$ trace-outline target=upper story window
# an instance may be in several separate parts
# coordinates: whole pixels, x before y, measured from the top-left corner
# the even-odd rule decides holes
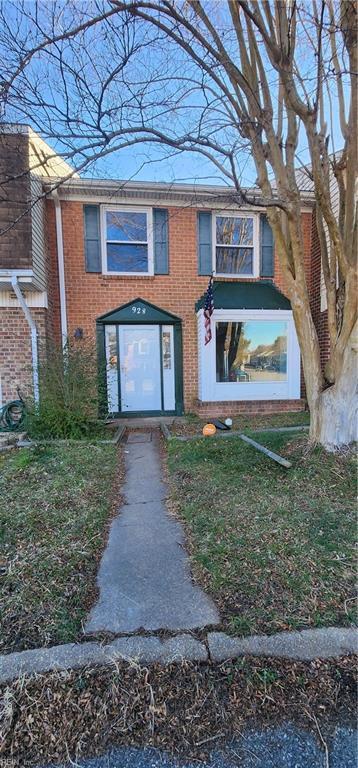
[[[229,213],[231,215],[221,214],[213,215],[214,239],[214,258],[213,269],[217,275],[230,276],[234,277],[240,275],[247,277],[258,277],[259,267],[258,226],[258,216],[239,213],[238,215]]]
[[[153,274],[152,213],[150,209],[109,208],[102,208],[102,232],[103,240],[102,244],[103,272],[109,274],[138,275]]]

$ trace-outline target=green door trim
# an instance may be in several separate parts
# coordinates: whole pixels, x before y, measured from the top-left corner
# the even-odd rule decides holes
[[[112,414],[114,417],[129,418],[151,416],[168,416],[183,415],[183,362],[182,339],[182,322],[180,318],[157,307],[141,299],[136,299],[111,312],[101,316],[96,322],[96,332],[98,355],[99,401],[99,413],[102,418],[108,414],[108,400],[106,366],[105,335],[105,325],[116,325],[117,350],[119,348],[118,343],[119,325],[154,325],[159,326],[160,344],[160,356],[161,396],[162,410],[156,411],[139,411],[121,412],[121,396],[120,367],[119,354],[117,363],[119,411]],[[169,325],[173,327],[174,362],[175,368],[175,410],[165,411],[163,407],[164,402],[163,383],[162,325]],[[132,306],[139,310],[146,308],[145,314],[139,311],[132,312]]]

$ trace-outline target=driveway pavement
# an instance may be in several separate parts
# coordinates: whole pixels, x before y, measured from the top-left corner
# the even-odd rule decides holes
[[[118,768],[200,768],[293,768],[356,768],[358,760],[357,745],[357,733],[348,727],[334,729],[328,744],[328,756],[317,737],[317,733],[302,730],[287,722],[279,727],[273,727],[263,730],[246,730],[238,740],[230,744],[222,751],[213,753],[209,761],[205,762],[191,761],[176,761],[158,750],[146,749],[122,748],[110,751],[102,757],[56,767],[60,768]]]

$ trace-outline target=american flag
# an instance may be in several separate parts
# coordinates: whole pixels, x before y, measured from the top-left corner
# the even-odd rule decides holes
[[[211,323],[211,317],[213,313],[214,309],[213,284],[213,276],[211,276],[209,282],[206,294],[205,302],[204,307],[205,329],[205,346],[210,342],[212,338]]]

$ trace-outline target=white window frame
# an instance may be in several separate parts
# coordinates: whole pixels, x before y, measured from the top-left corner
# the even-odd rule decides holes
[[[217,277],[248,279],[259,276],[260,264],[260,241],[259,216],[257,213],[246,211],[237,211],[226,210],[222,211],[214,211],[212,217],[212,244],[213,242],[212,265],[213,272]],[[225,273],[217,272],[216,267],[216,247],[225,247],[221,244],[216,242],[216,220],[218,217],[237,218],[249,218],[253,220],[253,273]],[[247,246],[227,246],[238,248]]]
[[[203,308],[197,313],[198,321],[198,337],[199,399],[204,402],[281,400],[300,399],[300,351],[292,313],[292,310],[215,310],[211,318],[212,328],[212,340],[206,345],[204,344],[205,334],[205,328]],[[287,377],[285,381],[257,382],[216,382],[216,343],[215,322],[234,322],[257,321],[281,321],[287,323]]]
[[[101,218],[100,222],[101,228],[101,243],[102,265],[102,274],[124,277],[133,276],[154,276],[154,255],[153,232],[153,212],[152,208],[144,207],[140,207],[111,205],[101,205]],[[130,271],[115,271],[107,269],[107,242],[112,242],[107,240],[107,232],[106,213],[111,211],[115,212],[136,213],[145,213],[147,217],[147,237],[148,259],[148,270],[145,272],[140,271],[136,272]],[[134,244],[145,244],[143,241],[138,243],[131,241]]]

